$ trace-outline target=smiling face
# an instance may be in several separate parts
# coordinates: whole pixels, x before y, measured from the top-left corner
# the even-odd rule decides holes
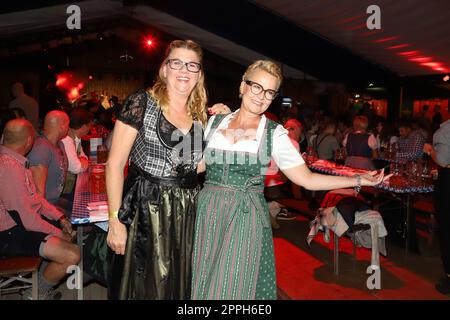
[[[196,73],[188,71],[186,65],[183,64],[182,68],[180,70],[176,70],[171,68],[168,63],[165,63],[162,68],[162,74],[164,79],[166,80],[168,92],[173,93],[184,96],[189,96],[199,79],[202,74],[202,70]],[[196,52],[188,49],[181,48],[177,48],[172,50],[165,62],[172,59],[178,59],[184,63],[189,62],[200,63],[200,60]]]
[[[241,108],[251,113],[260,115],[266,111],[271,104],[272,100],[267,99],[264,91],[269,89],[274,91],[278,91],[279,86],[280,82],[276,77],[265,71],[260,69],[256,69],[255,71],[251,72],[245,80],[249,80],[257,84],[264,89],[258,94],[254,94],[251,89],[251,85],[247,84],[242,80],[240,87],[240,91],[242,95],[242,99]]]

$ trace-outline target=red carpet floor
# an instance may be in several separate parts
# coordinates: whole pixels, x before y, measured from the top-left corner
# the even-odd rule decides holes
[[[308,229],[308,220],[300,215],[296,221],[280,221],[281,228],[274,231],[274,235],[277,281],[280,299],[317,300],[411,300],[450,300],[449,296],[443,295],[435,290],[434,283],[439,276],[442,269],[439,257],[428,258],[412,253],[406,255],[404,249],[393,245],[387,242],[388,258],[381,257],[381,290],[368,290],[366,283],[367,279],[370,275],[365,272],[370,263],[370,250],[362,248],[357,248],[357,262],[353,260],[352,252],[353,244],[348,238],[340,240],[340,273],[337,277],[333,272],[333,242],[325,243],[323,239],[323,233],[318,234],[312,244],[311,248],[306,245],[306,236]]]

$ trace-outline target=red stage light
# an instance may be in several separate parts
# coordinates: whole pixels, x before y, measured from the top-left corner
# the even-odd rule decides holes
[[[93,76],[91,75],[89,75],[88,79],[91,80],[93,80]]]
[[[77,87],[80,91],[84,86],[84,83],[78,83]]]
[[[145,47],[150,48],[152,48],[155,44],[154,38],[149,36],[147,37],[146,37],[144,41],[145,45]]]
[[[67,78],[63,76],[57,76],[56,85],[56,86],[60,86],[64,85],[67,81]]]
[[[69,93],[68,92],[68,97],[70,100],[74,100],[78,98],[79,98],[79,92],[77,87],[74,88],[73,87]]]
[[[446,82],[450,79],[450,76],[448,75],[447,75],[443,77],[443,81]]]

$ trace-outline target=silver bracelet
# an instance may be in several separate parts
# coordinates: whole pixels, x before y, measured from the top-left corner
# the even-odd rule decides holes
[[[359,193],[361,190],[361,176],[358,174],[355,175],[357,184],[354,188],[357,193]]]

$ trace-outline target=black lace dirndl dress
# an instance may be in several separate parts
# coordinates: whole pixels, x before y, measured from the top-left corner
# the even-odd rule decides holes
[[[166,119],[150,94],[143,89],[128,97],[117,119],[137,129],[138,133],[130,154],[130,162],[128,174],[124,186],[122,203],[119,213],[119,219],[129,228],[125,256],[112,254],[108,291],[110,299],[189,299],[191,289],[191,260],[197,195],[200,188],[198,184],[196,169],[201,159],[204,146],[202,124],[195,120],[189,132],[185,135]]]

